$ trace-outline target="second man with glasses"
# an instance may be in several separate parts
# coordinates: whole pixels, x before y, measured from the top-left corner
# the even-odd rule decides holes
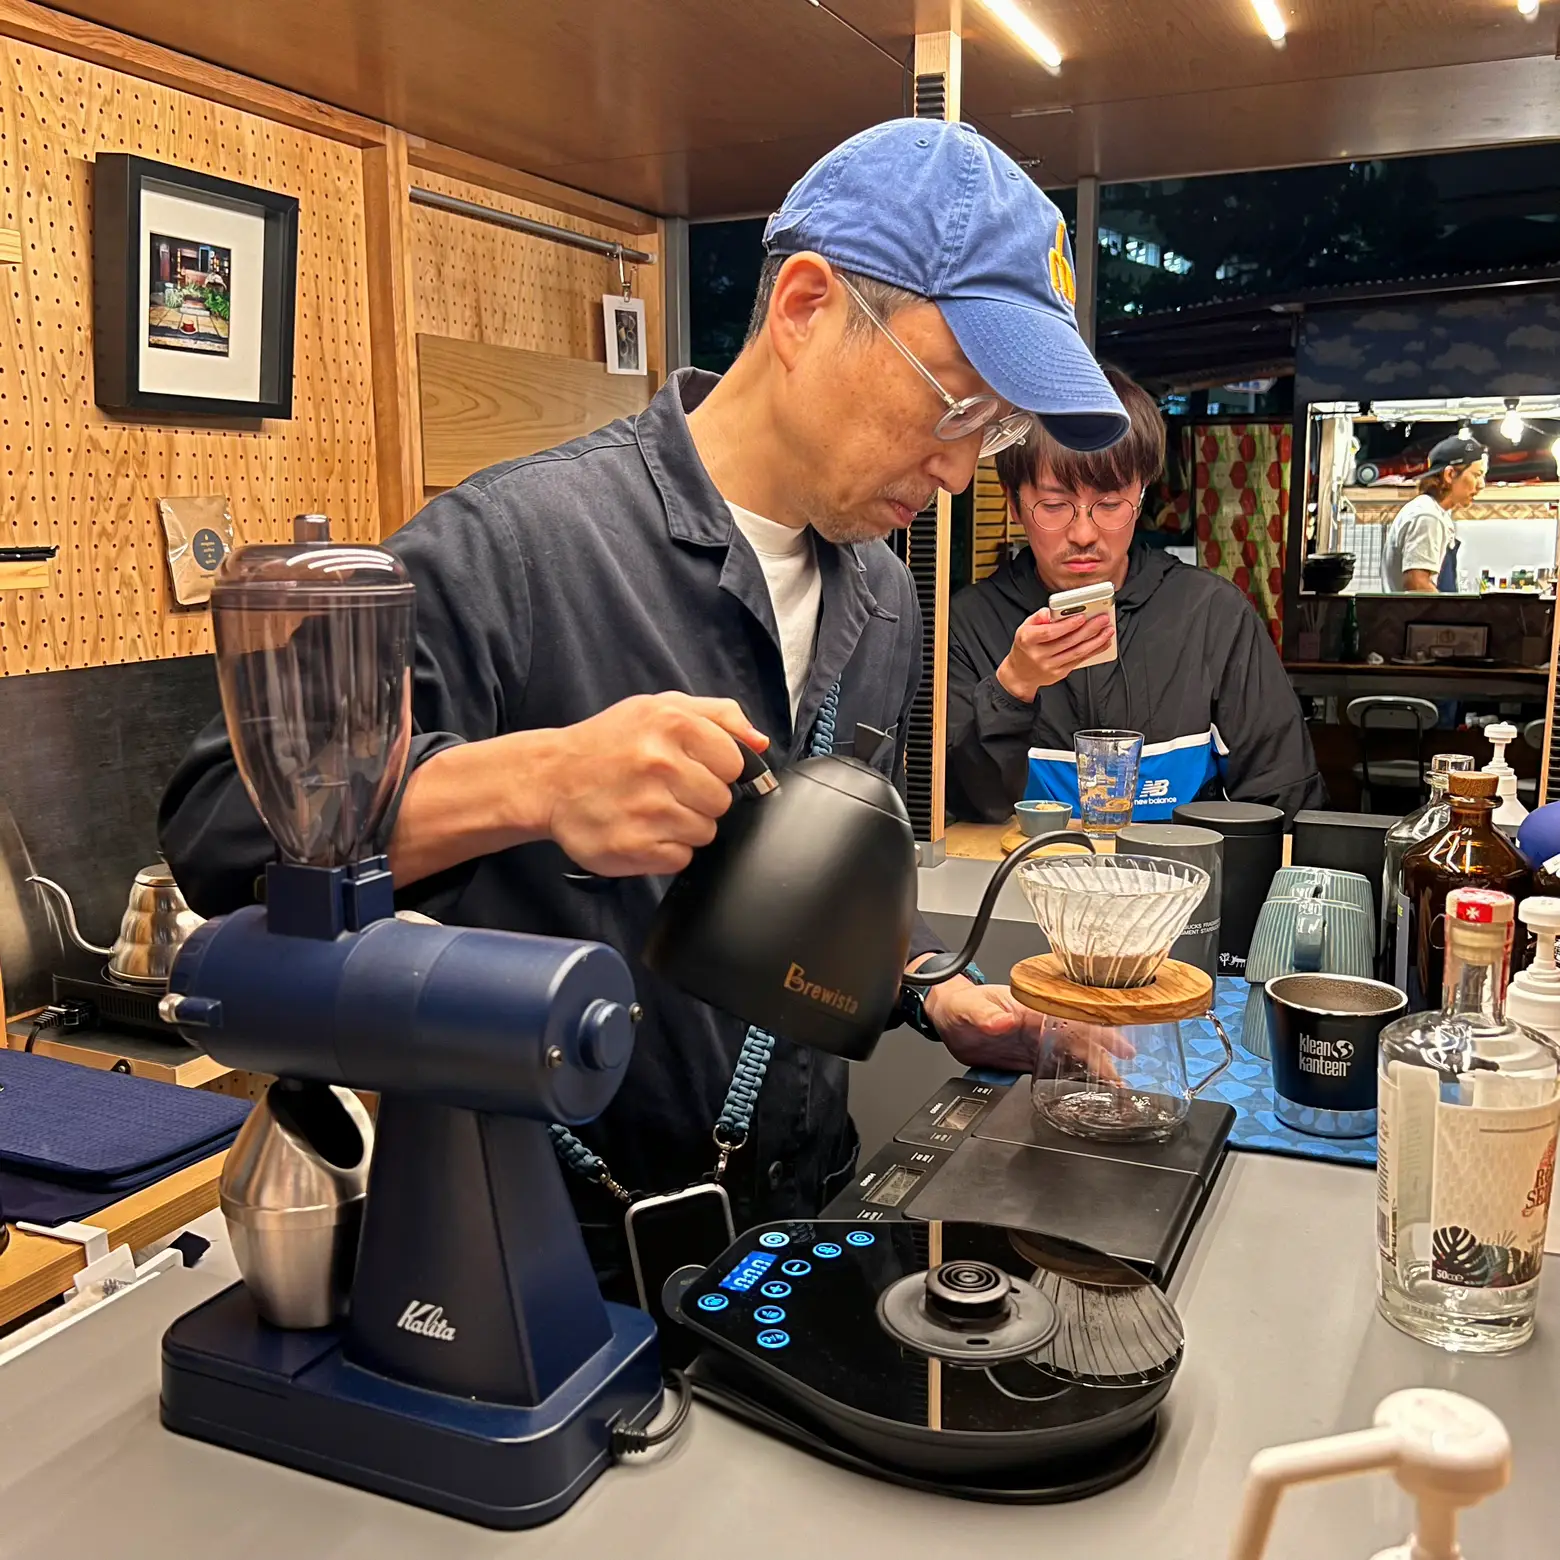
[[[1175,806],[1198,797],[1221,795],[1280,806],[1289,817],[1325,796],[1300,707],[1266,628],[1236,585],[1206,570],[1192,568],[1136,539],[1136,520],[1165,459],[1165,426],[1153,399],[1123,374],[1107,373],[1131,420],[1128,435],[1102,452],[1064,450],[1041,427],[1001,451],[996,462],[1006,498],[1030,546],[958,596],[952,605],[949,680],[949,795],[954,814],[969,820],[1002,822],[1020,799],[1057,799],[1078,806],[1072,736],[1080,730],[1115,726],[1145,733],[1135,818],[1169,820]],[[1048,603],[1054,594],[1103,583],[1115,591],[1115,614],[1053,618]]]

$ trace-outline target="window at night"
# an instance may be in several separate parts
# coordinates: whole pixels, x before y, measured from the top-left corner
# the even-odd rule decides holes
[[[1511,267],[1560,265],[1560,155],[1552,144],[1482,151],[1102,187],[1099,242],[1099,317],[1101,321],[1237,298],[1289,293],[1299,289]],[[718,370],[730,365],[744,338],[761,259],[762,220],[697,224],[690,229],[693,362]],[[1075,233],[1075,191],[1048,190]]]

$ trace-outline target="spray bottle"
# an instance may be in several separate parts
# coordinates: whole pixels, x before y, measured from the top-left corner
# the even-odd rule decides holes
[[[1560,932],[1560,898],[1539,895],[1522,901],[1518,908],[1518,916],[1537,936],[1537,952],[1531,965],[1514,976],[1509,985],[1507,1011],[1512,1020],[1560,1041],[1560,970],[1556,961],[1556,939]]]
[[[1240,1522],[1230,1553],[1232,1560],[1262,1560],[1282,1493],[1289,1486],[1374,1471],[1389,1471],[1417,1504],[1415,1530],[1403,1543],[1380,1552],[1373,1560],[1463,1560],[1457,1541],[1457,1513],[1504,1489],[1510,1478],[1511,1443],[1502,1422],[1484,1406],[1458,1394],[1435,1389],[1413,1389],[1393,1394],[1379,1405],[1372,1429],[1261,1451],[1251,1463]]]

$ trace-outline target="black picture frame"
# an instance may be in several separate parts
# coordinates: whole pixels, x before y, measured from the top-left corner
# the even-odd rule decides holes
[[[1404,658],[1411,661],[1474,660],[1486,658],[1489,653],[1490,626],[1486,624],[1432,620],[1406,622],[1404,629]],[[1447,632],[1470,636],[1466,646],[1452,646],[1441,656],[1436,655],[1433,640]]]
[[[152,411],[216,414],[236,419],[291,419],[292,413],[299,203],[295,197],[130,154],[104,152],[96,156],[93,173],[94,400],[107,411]],[[140,383],[140,341],[148,310],[141,286],[142,191],[148,183],[175,189],[193,199],[252,208],[264,219],[264,273],[262,282],[259,396],[254,400],[142,390]]]

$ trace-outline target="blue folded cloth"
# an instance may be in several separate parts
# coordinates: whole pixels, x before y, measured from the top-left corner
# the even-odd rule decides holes
[[[120,1196],[220,1149],[229,1143],[250,1111],[252,1102],[0,1048],[0,1170]],[[7,1205],[9,1217],[20,1216]]]

